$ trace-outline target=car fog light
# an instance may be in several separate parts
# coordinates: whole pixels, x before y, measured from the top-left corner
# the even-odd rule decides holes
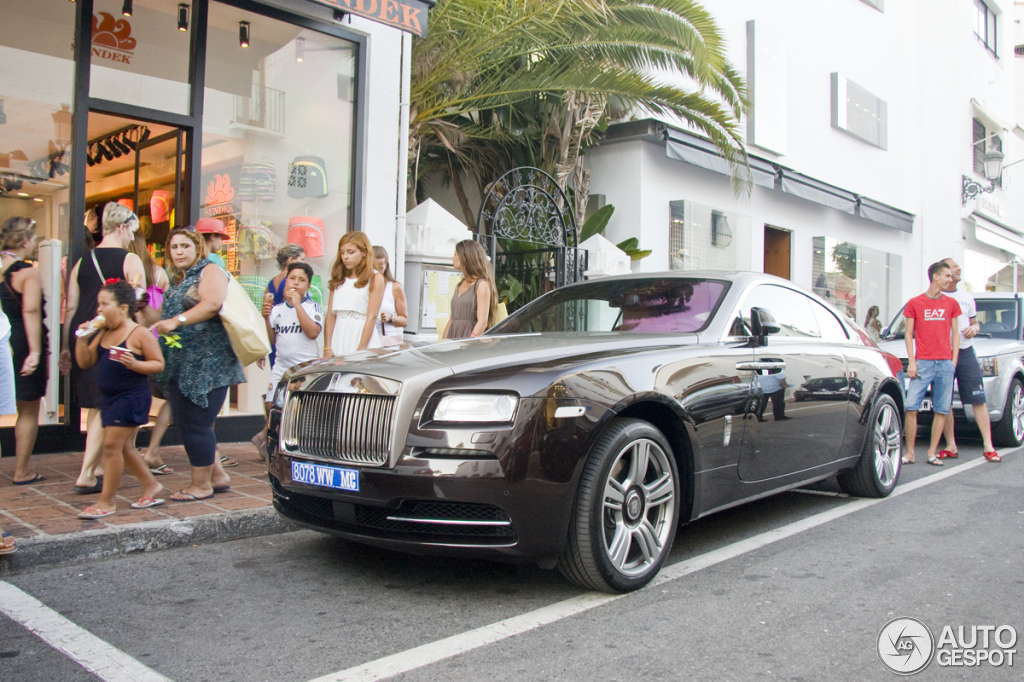
[[[454,393],[443,396],[438,403],[434,411],[433,419],[437,421],[450,422],[508,422],[513,419],[518,403],[518,396],[509,394],[469,393]]]

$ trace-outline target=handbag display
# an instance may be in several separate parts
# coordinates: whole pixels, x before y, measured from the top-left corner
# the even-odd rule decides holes
[[[271,348],[264,318],[243,287],[230,273],[226,273],[229,279],[226,297],[220,312],[220,318],[228,335],[233,351],[244,367],[268,355]]]

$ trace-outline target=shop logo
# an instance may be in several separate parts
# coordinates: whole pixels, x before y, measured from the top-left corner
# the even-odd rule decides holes
[[[92,16],[92,55],[99,58],[130,65],[130,60],[134,55],[133,51],[136,46],[136,40],[131,37],[131,26],[127,19],[118,18],[104,11]]]
[[[229,173],[215,174],[213,179],[208,184],[205,198],[202,208],[203,217],[211,217],[222,214],[235,212],[232,203],[235,193]]]
[[[922,622],[913,618],[898,618],[888,622],[881,630],[877,640],[877,653],[882,664],[892,672],[901,675],[910,675],[921,671],[931,662],[934,651],[934,639],[928,627]]]

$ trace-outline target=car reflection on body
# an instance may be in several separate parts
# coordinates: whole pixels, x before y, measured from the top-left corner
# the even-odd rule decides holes
[[[276,510],[300,524],[359,542],[410,552],[535,561],[588,588],[625,592],[649,583],[667,559],[679,525],[746,501],[834,476],[848,493],[882,497],[894,490],[900,471],[903,395],[894,376],[900,362],[876,348],[862,332],[819,299],[778,278],[754,273],[693,272],[605,278],[558,289],[527,305],[481,337],[395,351],[364,352],[317,362],[286,375],[273,396],[269,433],[269,471]],[[832,377],[856,377],[864,390],[848,391],[845,400],[796,405],[791,385]],[[757,419],[768,383],[780,394],[786,419]]]
[[[992,427],[992,440],[997,447],[1017,447],[1024,443],[1024,333],[1022,318],[1022,299],[1020,294],[989,292],[974,293],[980,330],[973,342],[973,347],[981,367],[987,407]],[[901,309],[881,335],[880,348],[900,358],[904,371],[907,365],[907,354],[904,336],[905,320]],[[957,424],[975,424],[973,407],[965,408],[959,396],[958,386],[954,385],[953,399],[951,411]],[[931,404],[930,389],[924,407]],[[906,375],[899,377],[907,384]]]
[[[823,377],[808,380],[794,391],[794,398],[797,402],[815,400],[859,400],[861,391],[864,383],[858,378],[834,377]]]

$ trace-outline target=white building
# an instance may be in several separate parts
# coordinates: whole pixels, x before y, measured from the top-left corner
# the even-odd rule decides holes
[[[705,4],[726,36],[730,60],[746,76],[754,107],[744,124],[755,184],[748,196],[734,196],[725,164],[708,143],[679,127],[648,119],[612,126],[600,146],[587,153],[592,175],[591,192],[617,208],[606,233],[614,243],[634,235],[653,255],[633,265],[637,270],[732,268],[770,271],[827,296],[863,323],[869,305],[879,305],[883,321],[896,314],[905,299],[926,289],[928,264],[951,255],[964,265],[965,278],[972,289],[1015,290],[1015,260],[1024,256],[1024,164],[1007,169],[993,190],[974,196],[976,189],[990,189],[981,164],[984,152],[1003,151],[1006,166],[1024,157],[1024,131],[1017,122],[1024,111],[1024,87],[1017,87],[1014,45],[1019,34],[1010,0],[708,0]]]

